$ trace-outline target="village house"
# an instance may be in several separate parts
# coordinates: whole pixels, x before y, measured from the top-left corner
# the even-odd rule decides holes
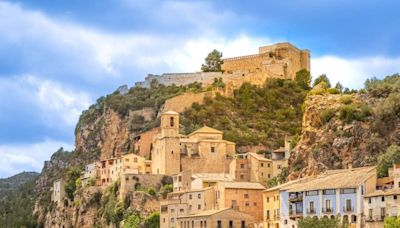
[[[262,155],[257,154],[249,152],[250,153],[238,154],[235,155],[235,159],[231,162],[230,167],[230,173],[234,176],[236,181],[253,182],[258,182],[264,184],[273,177],[273,167],[272,160],[266,158]]]
[[[186,170],[195,173],[207,172],[212,173],[225,173],[229,172],[229,164],[232,160],[235,153],[235,143],[223,140],[223,132],[217,130],[206,126],[199,129],[186,136],[179,133],[179,113],[172,111],[166,111],[161,116],[161,132],[153,140],[151,155],[152,163],[152,173],[157,174],[174,175]]]
[[[233,177],[229,174],[221,173],[198,173],[192,174],[191,171],[185,171],[187,172],[182,172],[173,176],[173,191],[183,191],[195,189],[199,189],[209,187],[213,187],[219,182],[223,181],[225,182],[230,181],[234,181]]]
[[[65,182],[63,179],[59,179],[53,183],[52,195],[51,196],[52,201],[56,203],[58,206],[62,203],[65,196]]]
[[[369,194],[365,195],[364,202],[364,213],[366,222],[365,227],[370,228],[374,228],[383,227],[383,223],[385,218],[389,216],[400,216],[400,164],[394,164],[392,168],[389,169],[389,173],[388,177],[380,178],[377,181],[377,190]]]
[[[248,214],[240,212],[231,208],[223,208],[225,209],[214,210],[210,210],[204,211],[200,213],[192,215],[182,216],[177,219],[177,228],[223,228],[253,228],[258,227],[258,221],[252,216]]]
[[[91,184],[96,185],[101,185],[101,177],[100,179],[101,166],[100,162],[95,162],[85,165],[84,171],[82,172],[81,179],[82,184],[85,185]],[[95,183],[90,183],[92,181]]]
[[[340,215],[340,221],[346,221],[351,225],[358,228],[363,227],[362,218],[364,210],[363,200],[365,195],[367,195],[375,190],[376,182],[376,167],[364,167],[362,168],[354,168],[339,170],[330,170],[321,175],[303,182],[296,183],[280,189],[280,215],[281,221],[280,223],[282,227],[297,227],[298,220],[304,217],[320,217],[335,218]]]
[[[265,187],[259,183],[249,182],[218,182],[216,186],[214,187],[216,192],[216,208],[219,209],[228,208],[232,208],[238,211],[254,216],[255,219],[261,223],[263,218],[263,190],[265,190]]]
[[[215,208],[215,192],[214,188],[210,187],[209,188],[205,188],[193,190],[176,192],[169,193],[166,200],[160,202],[160,227],[170,228],[174,227],[178,227],[178,218],[180,217],[197,214],[207,210],[211,210]]]

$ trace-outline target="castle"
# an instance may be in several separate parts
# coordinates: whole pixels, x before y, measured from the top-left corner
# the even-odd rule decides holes
[[[149,87],[151,82],[156,79],[158,83],[168,86],[174,84],[178,86],[185,85],[195,82],[199,82],[206,86],[212,84],[215,78],[222,78],[228,89],[233,89],[238,87],[244,82],[250,82],[253,84],[262,84],[269,78],[294,79],[297,72],[303,69],[310,70],[310,54],[309,50],[301,50],[291,44],[286,42],[287,43],[279,43],[267,46],[259,47],[259,53],[257,54],[230,58],[223,59],[222,72],[207,72],[185,73],[165,73],[161,75],[157,75],[149,74],[143,82],[137,82],[135,86]]]

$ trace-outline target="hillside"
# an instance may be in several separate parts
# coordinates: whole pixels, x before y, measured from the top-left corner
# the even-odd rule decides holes
[[[0,199],[4,197],[4,196],[11,191],[15,190],[20,186],[29,181],[38,177],[39,173],[33,172],[23,172],[7,178],[1,178],[0,181]]]
[[[305,102],[305,110],[303,118],[301,139],[292,153],[290,160],[290,178],[294,179],[300,176],[315,174],[327,169],[346,168],[350,166],[355,167],[378,165],[378,174],[384,175],[385,171],[385,159],[390,163],[399,162],[397,157],[391,157],[387,159],[388,147],[400,145],[400,76],[396,74],[381,80],[374,79],[366,81],[366,87],[357,93],[349,94],[337,94],[321,93],[308,96]]]

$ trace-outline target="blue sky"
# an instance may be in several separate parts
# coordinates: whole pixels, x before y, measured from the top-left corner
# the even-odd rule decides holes
[[[374,76],[379,78],[385,75],[400,72],[400,17],[396,16],[400,7],[398,1],[291,0],[273,1],[207,1],[107,0],[99,1],[77,0],[65,1],[57,0],[45,1],[28,0],[24,1],[0,1],[0,178],[26,170],[40,171],[44,161],[61,146],[73,150],[75,125],[81,112],[99,97],[113,91],[122,84],[131,85],[144,78],[147,73],[178,72],[198,71],[206,53],[215,48],[221,50],[225,57],[256,53],[259,46],[288,40],[300,48],[310,49],[312,56],[312,75],[326,73],[332,82],[341,81],[346,87],[361,88],[365,79]]]

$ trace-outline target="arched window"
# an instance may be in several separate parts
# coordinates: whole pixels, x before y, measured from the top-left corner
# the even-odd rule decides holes
[[[174,117],[170,117],[170,127],[174,127]]]

